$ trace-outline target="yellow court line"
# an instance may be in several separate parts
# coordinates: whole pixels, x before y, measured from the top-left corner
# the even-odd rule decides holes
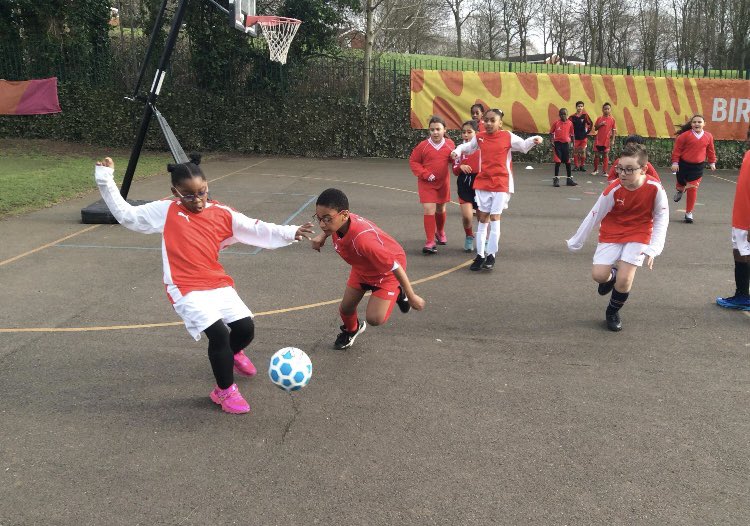
[[[61,242],[89,231],[101,226],[97,224],[83,229],[79,231],[41,246],[28,251],[0,262],[0,266],[5,265],[27,256],[55,245]],[[266,162],[269,159],[265,159],[256,163],[213,179],[207,182],[213,182],[238,173]]]
[[[183,322],[166,322],[164,323],[126,325],[83,327],[59,328],[0,328],[0,333],[32,333],[87,332],[117,330],[142,329],[178,326],[183,325]],[[341,299],[336,299],[299,306],[255,313],[255,316],[265,316],[309,309],[339,303]],[[412,282],[414,285],[424,283],[444,276],[471,264],[472,260],[469,260],[451,268]]]
[[[37,252],[55,245],[61,242],[89,231],[90,231],[102,225],[96,225],[90,226],[83,229],[74,233],[56,240],[8,259],[0,261],[0,266],[2,266]]]

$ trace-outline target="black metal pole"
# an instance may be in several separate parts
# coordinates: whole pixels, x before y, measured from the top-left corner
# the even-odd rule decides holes
[[[178,36],[189,0],[180,0],[175,13],[170,31],[157,67],[153,82],[148,95],[140,128],[133,147],[120,191],[123,198],[127,198],[127,196],[148,130],[153,112],[152,106],[159,95],[166,73],[166,68]]]
[[[135,100],[138,95],[145,71],[148,66],[153,48],[158,34],[163,22],[163,17],[166,10],[167,2],[169,0],[163,0],[162,4],[155,20],[147,49],[139,75],[138,79],[135,86],[131,100]]]

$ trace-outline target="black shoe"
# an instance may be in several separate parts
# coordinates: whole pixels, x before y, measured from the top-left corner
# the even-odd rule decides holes
[[[485,259],[483,256],[477,255],[474,260],[474,261],[469,268],[472,271],[477,271],[481,270],[483,263],[484,265]]]
[[[436,254],[438,252],[436,244],[432,244],[430,245],[425,245],[422,250],[422,253],[428,255],[432,254]]]
[[[399,287],[399,293],[396,302],[402,313],[407,313],[412,309],[407,298],[401,287]]]
[[[690,212],[685,214],[684,222],[690,224],[692,224],[694,221],[692,212]]]
[[[600,283],[598,286],[598,294],[603,296],[609,294],[612,290],[615,284],[616,278],[616,270],[614,270],[614,275],[612,275],[610,280],[604,283]]]
[[[578,186],[578,183],[575,182],[572,177],[567,177],[566,186]]]
[[[495,260],[495,256],[493,255],[488,255],[485,259],[481,266],[482,269],[487,270],[491,270],[494,268]]]
[[[559,178],[558,177],[554,177],[553,180],[553,187],[560,187],[559,180]]]
[[[622,326],[619,314],[619,312],[614,312],[616,313],[606,315],[606,319],[607,327],[610,331],[616,332],[622,330]]]
[[[343,325],[340,328],[342,332],[338,335],[335,341],[334,346],[335,349],[340,350],[346,349],[352,346],[355,340],[358,335],[365,331],[366,327],[366,322],[364,321],[358,320],[358,329],[354,332],[348,332]]]
[[[674,194],[673,198],[674,202],[678,202],[682,199],[683,193],[683,191],[679,191],[679,190]]]

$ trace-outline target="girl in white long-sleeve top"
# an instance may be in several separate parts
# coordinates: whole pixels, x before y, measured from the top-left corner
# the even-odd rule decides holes
[[[604,191],[573,237],[566,241],[570,251],[578,251],[582,248],[590,232],[599,225],[599,242],[593,260],[592,277],[599,284],[598,291],[600,295],[612,294],[606,312],[607,327],[614,332],[622,329],[619,311],[628,298],[637,268],[645,264],[652,270],[654,260],[663,250],[667,231],[669,210],[667,196],[661,184],[648,176],[645,171],[648,163],[646,148],[638,144],[628,144],[622,150],[617,168],[618,180],[612,182]]]
[[[235,292],[233,279],[226,274],[218,259],[219,251],[233,243],[240,242],[264,248],[278,248],[308,237],[312,232],[311,222],[301,226],[272,224],[250,218],[221,203],[208,200],[208,184],[200,166],[200,155],[191,155],[191,162],[168,165],[174,198],[133,206],[122,198],[113,180],[114,164],[109,157],[96,164],[95,179],[104,200],[117,221],[128,229],[143,233],[162,233],[162,251],[164,278],[167,295],[176,312],[183,320],[188,331],[197,342],[204,332],[209,340],[208,355],[217,385],[210,394],[210,399],[228,413],[246,413],[251,409],[234,384],[234,370],[245,376],[254,376],[257,371],[243,350],[254,338],[253,314]]]

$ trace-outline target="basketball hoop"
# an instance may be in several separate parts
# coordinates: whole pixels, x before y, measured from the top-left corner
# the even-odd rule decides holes
[[[250,28],[257,24],[262,28],[262,32],[269,48],[270,59],[285,64],[287,59],[287,54],[292,41],[295,36],[301,22],[297,19],[277,16],[248,16],[246,20],[246,27]]]

